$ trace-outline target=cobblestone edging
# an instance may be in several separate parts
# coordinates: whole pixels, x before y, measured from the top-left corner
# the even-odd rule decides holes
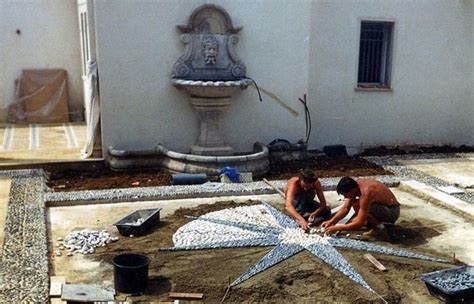
[[[112,201],[162,199],[189,198],[220,196],[247,195],[260,194],[274,194],[276,191],[264,182],[258,181],[259,182],[232,184],[233,183],[207,183],[200,185],[176,186],[149,187],[139,188],[126,188],[106,190],[66,192],[53,192],[49,191],[45,193],[45,201],[54,206],[73,204],[80,202],[84,202],[101,201],[108,202]],[[392,187],[398,185],[400,180],[397,176],[370,176]],[[321,183],[325,191],[334,190],[340,178],[322,178]],[[271,182],[278,188],[282,190],[287,180],[277,180]]]
[[[41,171],[23,172],[11,172],[12,180],[5,224],[3,249],[0,272],[0,302],[13,303],[49,303],[49,282],[47,236],[45,217],[45,206],[43,198],[44,187],[44,178]]]

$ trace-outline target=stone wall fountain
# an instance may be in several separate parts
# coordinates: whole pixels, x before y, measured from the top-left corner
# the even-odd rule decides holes
[[[224,114],[231,104],[231,96],[240,89],[245,89],[251,84],[251,80],[245,77],[246,67],[234,53],[234,45],[239,41],[236,34],[241,28],[235,28],[226,12],[213,5],[202,6],[192,14],[187,25],[177,26],[182,33],[181,39],[186,45],[185,54],[174,64],[172,79],[173,85],[179,89],[184,89],[190,97],[190,101],[198,116],[200,124],[200,133],[197,143],[191,147],[191,153],[201,155],[232,155],[232,148],[225,143],[220,130],[220,125]]]
[[[156,152],[160,159],[154,159],[155,155],[150,151],[143,151],[142,155],[145,159],[139,159],[140,153],[109,149],[109,163],[111,167],[120,170],[120,159],[134,158],[139,162],[138,166],[149,164],[154,165],[158,164],[170,172],[197,173],[205,173],[211,175],[218,175],[222,167],[233,167],[242,172],[251,172],[255,175],[262,175],[269,169],[268,148],[262,144],[255,143],[253,152],[248,154],[234,153],[233,149],[225,141],[221,131],[221,124],[225,117],[225,113],[232,103],[232,96],[252,84],[252,80],[245,76],[247,66],[237,57],[234,47],[239,41],[237,34],[242,28],[233,26],[232,20],[227,12],[219,6],[211,4],[204,4],[194,10],[185,25],[179,25],[178,28],[181,33],[181,40],[185,45],[184,53],[174,65],[171,82],[177,89],[184,90],[189,96],[189,100],[197,115],[199,122],[199,135],[195,144],[190,147],[190,154],[171,151],[159,143]]]

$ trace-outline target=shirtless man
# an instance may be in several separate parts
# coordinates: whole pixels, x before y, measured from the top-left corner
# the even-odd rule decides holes
[[[307,231],[309,228],[309,222],[311,222],[318,217],[322,217],[323,219],[327,219],[331,216],[331,211],[327,204],[323,193],[321,184],[314,171],[305,168],[299,175],[289,179],[284,190],[286,195],[286,209],[291,216],[295,219],[303,230]],[[307,221],[304,217],[305,213],[310,213]],[[319,201],[317,203],[314,199],[317,194]]]
[[[334,217],[327,221],[323,222],[321,226],[330,234],[339,231],[356,230],[364,225],[368,225],[372,228],[365,236],[374,236],[381,232],[384,228],[383,223],[394,223],[398,218],[400,214],[400,205],[391,190],[383,184],[375,180],[369,179],[360,179],[356,181],[349,177],[343,177],[339,182],[337,186],[337,193],[343,195],[345,199],[343,207],[336,213]],[[337,222],[343,218],[349,211],[351,207],[355,210],[356,216],[349,224],[337,225]]]

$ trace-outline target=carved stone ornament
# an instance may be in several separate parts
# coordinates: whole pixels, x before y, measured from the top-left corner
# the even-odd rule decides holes
[[[234,48],[238,41],[238,37],[236,34],[242,27],[234,27],[229,15],[222,7],[212,4],[205,4],[195,9],[189,18],[187,24],[177,26],[181,33],[181,41],[186,45],[184,53],[174,65],[172,76],[174,78],[190,80],[201,80],[218,81],[237,80],[245,78],[246,68],[235,53]]]

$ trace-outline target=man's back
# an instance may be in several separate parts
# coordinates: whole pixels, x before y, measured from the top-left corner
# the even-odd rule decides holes
[[[390,206],[399,204],[395,196],[389,188],[382,183],[378,181],[371,179],[360,179],[356,181],[360,188],[361,196],[366,196],[368,201],[370,204],[376,202],[380,204]]]

